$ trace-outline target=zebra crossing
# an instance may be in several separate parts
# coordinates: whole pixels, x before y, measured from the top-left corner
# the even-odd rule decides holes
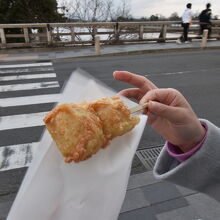
[[[46,114],[58,100],[60,96],[60,87],[58,79],[53,66],[52,62],[39,62],[34,63],[30,63],[12,64],[0,65],[0,171],[5,171],[18,168],[27,167],[31,162],[36,151],[40,137],[44,129],[43,118]]]

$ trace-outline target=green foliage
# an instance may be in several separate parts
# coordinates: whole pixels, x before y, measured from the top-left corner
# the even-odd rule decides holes
[[[40,23],[55,22],[64,21],[65,19],[62,15],[57,12],[57,1],[55,0],[0,0],[0,23]]]

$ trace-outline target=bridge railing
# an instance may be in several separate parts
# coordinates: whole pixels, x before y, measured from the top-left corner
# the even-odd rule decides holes
[[[155,21],[153,22],[96,22],[88,23],[90,22],[80,23],[46,23],[12,24],[0,24],[0,48],[25,47],[30,47],[65,46],[69,45],[74,46],[79,45],[83,46],[88,45],[95,45],[95,36],[100,36],[100,44],[119,44],[137,42],[145,42],[150,41],[163,42],[175,40],[179,37],[182,32],[181,22],[177,21]],[[199,21],[194,21],[190,28],[190,38],[199,38]],[[220,40],[220,20],[213,20],[212,36]]]

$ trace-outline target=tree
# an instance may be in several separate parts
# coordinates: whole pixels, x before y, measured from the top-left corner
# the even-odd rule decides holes
[[[169,20],[173,21],[177,21],[181,20],[181,19],[178,14],[179,13],[175,12],[170,15]]]
[[[57,4],[56,0],[0,0],[0,23],[33,23],[37,22],[39,23],[56,22],[63,21],[64,17],[60,14],[58,13],[57,8]]]
[[[58,13],[57,8],[57,4],[56,0],[0,0],[0,23],[42,23],[55,22],[64,21],[65,19],[63,15]],[[22,34],[23,30],[14,28],[15,29],[5,29],[5,33],[8,34]],[[12,39],[10,38],[6,40],[8,43],[13,42],[24,42],[24,38],[14,38]],[[42,32],[45,30],[39,29],[38,32]],[[29,29],[30,33],[32,30]]]
[[[155,14],[157,15],[151,15],[149,19],[151,20],[149,21],[158,21],[159,19],[159,15]]]
[[[104,21],[117,20],[118,17],[123,17],[123,19],[126,19],[130,17],[130,8],[128,2],[130,0],[121,0],[120,4],[117,6],[114,5],[114,1],[112,0],[75,0],[69,1],[65,0],[61,0],[59,5],[62,7],[68,8],[68,11],[65,16],[72,20],[85,21]]]

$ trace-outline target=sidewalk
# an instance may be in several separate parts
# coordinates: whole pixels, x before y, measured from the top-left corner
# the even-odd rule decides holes
[[[68,47],[64,48],[46,48],[42,49],[38,48],[32,49],[10,49],[0,50],[0,61],[8,61],[31,60],[41,60],[70,58],[74,58],[91,57],[96,56],[94,45],[93,47],[77,48],[72,47],[72,48]],[[108,56],[121,55],[150,53],[159,52],[177,51],[184,50],[201,50],[201,41],[193,41],[192,43],[186,44],[178,44],[174,42],[164,43],[146,43],[138,44],[116,45],[106,45],[101,47],[101,56]],[[207,42],[207,46],[206,49],[220,49],[220,41],[213,40]]]

